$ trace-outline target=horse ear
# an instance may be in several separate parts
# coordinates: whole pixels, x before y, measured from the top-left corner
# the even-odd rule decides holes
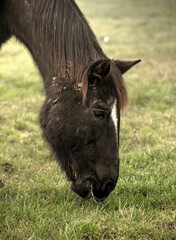
[[[89,77],[92,78],[97,78],[101,79],[107,76],[108,76],[108,75],[110,71],[110,59],[102,59],[104,60],[99,60],[95,62],[90,66],[89,71]]]
[[[115,63],[119,70],[120,70],[121,74],[124,74],[126,72],[135,65],[141,61],[140,58],[139,60],[131,61],[125,61],[115,60]]]

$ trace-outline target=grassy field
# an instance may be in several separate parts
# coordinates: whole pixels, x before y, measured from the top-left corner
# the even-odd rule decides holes
[[[151,239],[176,240],[176,76],[176,0],[170,0],[88,0],[79,0],[78,3],[84,13],[87,17],[103,48],[110,57],[126,60],[131,60],[141,58],[142,62],[125,75],[126,82],[128,87],[130,102],[122,117],[120,157],[121,156],[120,177],[116,188],[104,202],[96,203],[91,199],[87,201],[81,199],[70,190],[70,184],[58,167],[46,144],[42,139],[38,121],[38,112],[43,100],[43,84],[31,58],[25,48],[14,39],[4,45],[0,52],[0,206],[0,239],[26,240],[87,239]],[[105,36],[109,36],[109,42],[103,42]]]

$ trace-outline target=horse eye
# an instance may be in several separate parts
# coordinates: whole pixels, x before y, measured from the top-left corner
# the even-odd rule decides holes
[[[109,115],[109,110],[107,109],[93,109],[94,116],[97,118],[103,119],[107,119]]]

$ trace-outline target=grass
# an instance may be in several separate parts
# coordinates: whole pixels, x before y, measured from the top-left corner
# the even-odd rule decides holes
[[[24,47],[13,39],[3,46],[0,52],[0,186],[0,240],[10,239],[51,240],[60,239],[151,239],[176,240],[176,116],[175,112],[176,94],[176,84],[175,80],[176,72],[176,41],[176,29],[174,23],[176,19],[176,2],[172,0],[132,0],[112,0],[108,1],[102,0],[93,1],[79,0],[78,4],[87,17],[105,52],[113,58],[126,59],[136,59],[141,58],[143,61],[125,76],[130,98],[130,103],[122,116],[120,157],[121,155],[120,177],[116,188],[103,203],[97,203],[92,200],[85,201],[74,194],[70,189],[70,184],[61,172],[42,139],[38,121],[38,112],[43,100],[43,86],[42,81],[28,53]],[[105,43],[102,38],[109,36],[109,42]]]

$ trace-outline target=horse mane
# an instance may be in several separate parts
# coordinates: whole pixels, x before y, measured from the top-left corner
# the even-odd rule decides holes
[[[41,51],[47,53],[47,56],[52,56],[55,63],[61,65],[64,70],[65,66],[69,64],[72,69],[75,73],[78,73],[80,69],[84,67],[88,62],[103,58],[106,58],[106,56],[99,45],[95,36],[93,32],[89,26],[84,16],[76,4],[74,0],[32,0],[33,16],[32,18],[33,22],[33,26],[35,37],[37,36],[37,41],[41,41],[40,42]]]
[[[44,56],[48,56],[54,63],[55,74],[64,74],[69,72],[69,78],[78,83],[82,81],[82,87],[83,97],[86,96],[88,81],[85,74],[85,69],[92,63],[101,59],[107,59],[107,57],[101,48],[96,38],[87,21],[74,0],[30,0],[32,9],[33,31],[34,38],[40,43],[40,49]],[[127,99],[127,93],[123,79],[118,72],[118,84],[114,81],[118,95],[121,100],[121,107],[123,108],[127,101],[121,99]],[[117,76],[113,78],[115,80]],[[121,96],[123,92],[124,96]],[[114,69],[113,74],[114,76]]]

